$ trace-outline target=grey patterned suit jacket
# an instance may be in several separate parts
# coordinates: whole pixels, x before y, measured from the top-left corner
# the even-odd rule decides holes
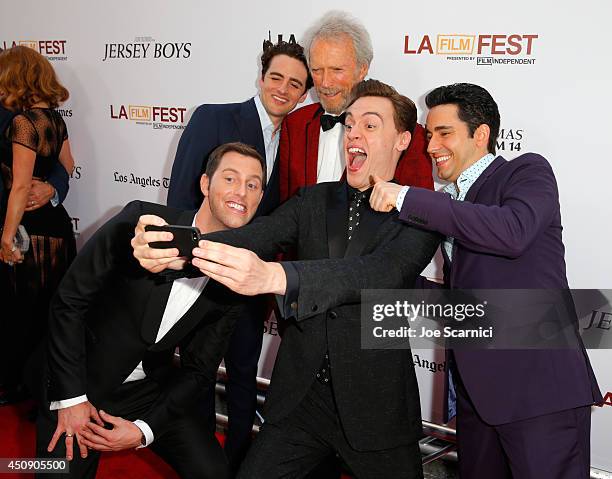
[[[298,405],[311,386],[326,350],[330,353],[333,390],[342,427],[350,444],[357,450],[379,450],[417,441],[421,431],[419,394],[410,350],[365,350],[361,348],[360,331],[360,308],[361,290],[371,288],[410,288],[433,255],[439,243],[439,236],[413,227],[407,227],[397,220],[397,213],[379,213],[369,210],[364,215],[356,234],[348,245],[346,240],[348,204],[346,182],[332,182],[306,187],[267,217],[261,217],[243,228],[211,234],[208,239],[251,249],[262,257],[270,258],[280,251],[295,250],[298,259],[289,265],[299,275],[299,286],[294,307],[281,343],[266,401],[265,420],[272,423],[283,419]]]

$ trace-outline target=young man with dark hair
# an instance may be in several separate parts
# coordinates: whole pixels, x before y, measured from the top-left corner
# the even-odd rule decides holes
[[[204,199],[197,212],[137,201],[131,202],[118,214],[102,226],[83,247],[63,279],[51,304],[46,366],[43,370],[41,407],[37,423],[37,457],[67,457],[70,461],[70,477],[95,477],[100,452],[149,446],[172,466],[180,476],[216,479],[228,477],[227,461],[212,431],[203,422],[198,401],[204,392],[215,387],[217,369],[236,322],[246,306],[243,300],[213,280],[199,276],[178,279],[162,278],[144,272],[133,258],[129,240],[140,215],[149,214],[162,218],[159,223],[197,227],[207,233],[246,225],[254,215],[263,195],[265,160],[250,146],[234,143],[218,147],[211,155],[215,159],[200,181]],[[173,364],[177,345],[180,349],[180,368]],[[171,241],[172,233],[160,232],[159,241]]]
[[[410,350],[367,350],[361,348],[360,297],[362,288],[407,288],[429,262],[439,242],[438,235],[399,225],[396,213],[377,214],[366,205],[373,174],[391,181],[402,152],[408,148],[416,115],[415,105],[392,88],[374,80],[368,80],[355,88],[359,95],[347,109],[344,147],[346,162],[346,180],[323,183],[303,188],[269,216],[260,218],[251,225],[225,234],[212,234],[195,249],[193,264],[209,277],[242,294],[276,293],[287,324],[268,391],[263,417],[265,421],[239,473],[244,479],[294,477],[303,477],[331,454],[338,454],[357,477],[384,478],[399,476],[414,479],[423,477],[418,441],[422,433],[418,389]],[[133,241],[135,255],[145,268],[155,271],[172,260],[166,252],[153,250],[146,244],[159,238],[152,232],[142,232],[150,218],[142,218]],[[295,248],[297,260],[280,263],[261,261],[289,248]],[[395,118],[409,119],[404,123],[396,123]]]
[[[351,99],[347,106],[347,110],[357,100],[362,97],[377,97],[389,99],[393,106],[393,114],[394,122],[398,131],[409,131],[411,136],[417,124],[417,112],[414,103],[408,98],[398,93],[394,88],[379,81],[373,80],[365,80],[355,85],[351,93]]]
[[[493,99],[487,91],[481,87],[471,84],[455,84],[437,88],[431,91],[426,97],[426,105],[430,109],[440,105],[456,105],[458,118],[467,125],[470,137],[473,137],[476,130],[480,125],[488,125],[490,132],[487,144],[487,151],[495,155],[496,143],[500,126],[500,116],[497,105]]]
[[[261,58],[261,75],[263,79],[268,71],[274,57],[278,55],[284,55],[299,61],[307,68],[308,68],[304,53],[303,47],[299,43],[281,41],[276,44],[266,40]],[[302,85],[295,83],[295,87],[305,87],[306,93],[313,85],[312,77],[308,75],[306,80],[306,84]]]
[[[206,161],[210,152],[219,145],[227,142],[238,141],[251,145],[266,159],[267,185],[257,215],[266,215],[279,204],[279,189],[277,155],[281,123],[285,116],[306,98],[307,91],[312,83],[302,47],[294,43],[280,42],[276,44],[267,43],[261,58],[261,75],[259,79],[259,94],[243,103],[201,105],[195,111],[181,137],[172,169],[167,205],[181,208],[195,208],[202,200],[197,182],[206,165]],[[233,468],[237,469],[250,443],[256,408],[257,389],[256,385],[257,367],[262,345],[266,306],[264,298],[253,298],[253,303],[235,331],[225,358],[228,382],[226,392],[229,421],[225,450]],[[215,404],[214,391],[210,391],[203,408],[208,416],[211,428],[215,428]]]
[[[267,169],[267,177],[270,187],[264,196],[259,214],[266,214],[278,205],[278,174],[275,160],[277,152],[281,122],[288,113],[305,100],[308,89],[312,84],[302,47],[295,43],[280,42],[276,44],[269,43],[261,56],[261,75],[258,82],[259,94],[243,103],[201,105],[196,109],[180,139],[172,170],[167,202],[169,206],[185,208],[194,208],[201,202],[201,195],[197,183],[211,151],[221,144],[233,141],[240,141],[253,147],[266,159]]]
[[[408,225],[443,234],[444,282],[446,287],[456,289],[499,289],[568,290],[557,184],[550,164],[539,154],[526,153],[510,161],[494,156],[500,117],[497,105],[485,88],[470,84],[455,84],[434,89],[425,99],[429,110],[427,119],[428,151],[441,179],[450,182],[441,193],[420,188],[404,187],[378,179],[369,202],[378,211],[400,210],[399,218]],[[465,479],[502,478],[538,479],[542,477],[584,479],[589,477],[590,443],[590,406],[603,400],[578,332],[570,330],[572,348],[552,350],[498,350],[494,339],[487,350],[455,349],[449,352],[449,390],[455,389],[460,476]],[[519,317],[515,328],[544,327],[536,313],[533,318]],[[454,402],[447,399],[451,410]]]

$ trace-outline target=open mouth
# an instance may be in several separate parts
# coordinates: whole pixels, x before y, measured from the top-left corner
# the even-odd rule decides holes
[[[435,162],[435,163],[438,168],[444,167],[449,160],[451,159],[452,155],[447,155],[443,156],[435,157],[433,158]]]
[[[226,206],[234,212],[238,214],[242,215],[246,214],[247,210],[246,206],[237,202],[229,201],[227,203],[226,201]]]
[[[347,150],[347,169],[352,172],[356,172],[363,166],[367,159],[367,152],[361,148],[357,147],[349,147]]]
[[[286,104],[288,101],[288,99],[283,98],[276,95],[272,95],[272,98],[277,102],[281,104]]]

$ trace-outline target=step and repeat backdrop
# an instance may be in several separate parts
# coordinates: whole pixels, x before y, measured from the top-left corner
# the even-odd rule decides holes
[[[259,57],[264,39],[298,40],[310,24],[329,8],[347,9],[363,21],[373,39],[374,57],[369,76],[389,83],[418,103],[421,123],[425,118],[424,95],[437,85],[470,81],[486,87],[498,101],[503,121],[497,144],[499,153],[509,159],[529,150],[543,154],[553,165],[560,189],[569,281],[573,288],[612,288],[612,233],[609,179],[612,138],[608,20],[612,15],[612,4],[605,0],[591,0],[565,5],[550,1],[491,2],[483,0],[435,3],[355,0],[349,4],[335,0],[286,4],[229,0],[222,2],[181,1],[81,2],[74,0],[44,2],[24,0],[3,5],[0,21],[0,48],[22,43],[36,49],[50,60],[72,96],[59,110],[67,122],[76,165],[66,203],[80,247],[99,225],[133,198],[165,203],[172,163],[180,136],[197,104],[244,101],[256,93]],[[606,399],[604,406],[593,408],[592,465],[612,472],[612,455],[609,451],[612,418],[612,350],[590,350],[590,356]],[[419,377],[424,418],[440,423],[444,358],[442,351],[414,351],[414,362]],[[260,373],[269,378],[279,340],[274,319],[267,321]],[[593,311],[593,325],[605,333],[612,328],[610,310]],[[425,271],[430,277],[441,274],[434,263]]]

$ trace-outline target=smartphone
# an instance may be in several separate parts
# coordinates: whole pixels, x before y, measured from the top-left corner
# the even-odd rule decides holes
[[[173,239],[170,241],[149,242],[150,247],[159,249],[170,248],[178,248],[179,252],[179,256],[183,256],[189,258],[193,257],[192,252],[193,248],[197,247],[200,237],[200,232],[198,228],[192,226],[170,225],[159,226],[153,225],[147,225],[144,231],[165,231],[173,233]]]

